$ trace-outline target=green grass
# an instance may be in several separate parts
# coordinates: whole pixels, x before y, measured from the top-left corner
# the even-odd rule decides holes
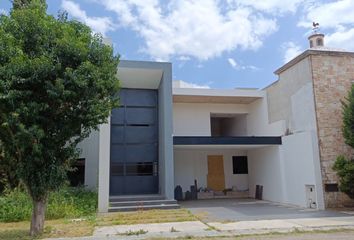
[[[153,210],[130,212],[110,213],[100,216],[93,215],[76,221],[66,218],[54,220],[46,220],[44,234],[39,238],[71,237],[88,236],[92,235],[95,227],[116,225],[129,224],[160,223],[164,222],[193,221],[197,219],[188,210],[184,209],[175,209],[171,210]],[[24,222],[0,223],[0,239],[3,240],[22,239],[26,240],[31,239],[28,235],[30,225],[29,221],[22,221]]]
[[[97,195],[95,192],[89,191],[82,187],[76,188],[64,187],[59,190],[50,194],[48,200],[48,204],[46,214],[46,219],[72,218],[92,215],[96,213],[97,205]],[[26,191],[19,189],[15,189],[0,196],[0,222],[13,222],[24,221],[30,219],[32,211],[32,202]]]

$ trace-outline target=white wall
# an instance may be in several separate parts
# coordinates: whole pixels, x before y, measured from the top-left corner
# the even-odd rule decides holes
[[[97,131],[93,131],[88,138],[84,139],[78,146],[81,150],[80,158],[85,158],[85,176],[84,185],[88,187],[90,189],[95,189],[97,188],[98,178],[98,170],[99,148],[99,132]]]
[[[175,174],[175,186],[180,185],[184,192],[190,190],[190,186],[194,184],[194,179],[197,179],[198,187],[207,187],[207,176],[208,172],[207,155],[223,155],[224,159],[224,163],[225,185],[226,188],[231,188],[235,186],[240,190],[244,190],[248,189],[248,174],[233,174],[232,161],[232,156],[242,156],[246,155],[246,151],[228,150],[223,150],[191,149],[189,150],[175,149],[174,153],[175,167],[174,166]]]
[[[291,103],[290,108],[291,112],[291,116],[289,124],[289,130],[292,132],[313,131],[317,131],[314,101],[313,87],[311,81],[301,87],[296,93],[291,96]]]
[[[286,128],[289,128],[290,123],[292,114],[291,111],[292,100],[291,97],[298,92],[300,88],[309,83],[312,84],[312,78],[311,63],[309,58],[305,58],[285,71],[282,72],[279,76],[279,81],[278,81],[266,88],[267,95],[269,106],[268,104],[269,116],[269,121],[273,122],[281,120],[285,120]],[[312,104],[314,101],[313,97],[311,100],[305,104]]]
[[[278,146],[271,146],[248,151],[249,167],[249,180],[250,196],[254,197],[256,185],[263,185],[263,199],[271,201],[286,203],[304,207],[307,207],[306,203],[307,201],[306,196],[305,185],[315,185],[317,200],[317,207],[323,209],[322,187],[321,183],[316,172],[316,161],[317,163],[316,154],[318,151],[315,144],[313,144],[313,132],[304,132],[282,137],[282,145]]]
[[[269,124],[268,115],[267,98],[261,98],[249,104],[214,104],[192,103],[174,103],[173,106],[174,136],[211,136],[210,119],[211,113],[216,114],[242,114],[236,118],[239,124],[236,124],[234,129],[230,130],[237,135],[252,136],[282,136],[285,132],[285,121],[280,121]]]
[[[314,165],[314,150],[312,144],[311,132],[305,132],[301,133],[287,136],[283,138],[283,144],[281,148],[283,152],[284,170],[284,174],[286,179],[285,184],[285,193],[286,197],[285,202],[291,203],[297,205],[306,207],[306,196],[305,185],[316,185]],[[316,191],[320,186],[316,186]]]
[[[173,103],[173,122],[174,136],[211,136],[210,119],[210,113],[235,114],[243,114],[248,112],[248,107],[244,104],[214,104],[192,103]]]
[[[253,102],[249,105],[249,112],[247,116],[247,132],[248,136],[282,136],[285,132],[285,121],[278,121],[273,123],[269,123],[268,119],[268,115],[267,98],[263,98],[265,99],[260,99]]]
[[[278,146],[270,146],[251,150],[248,151],[249,182],[250,197],[255,197],[255,189],[256,185],[263,185],[263,199],[266,200],[278,202],[284,202],[284,195],[283,188],[282,184],[284,181],[282,174],[283,168],[282,170],[279,148]]]

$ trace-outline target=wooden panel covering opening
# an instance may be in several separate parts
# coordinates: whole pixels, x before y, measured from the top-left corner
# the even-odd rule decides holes
[[[208,167],[207,184],[208,188],[209,188],[215,191],[223,191],[225,188],[225,182],[224,169],[223,156],[221,155],[208,155]]]

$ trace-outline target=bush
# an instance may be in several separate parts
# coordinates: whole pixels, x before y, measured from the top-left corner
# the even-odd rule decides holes
[[[333,167],[333,170],[335,170],[340,179],[339,188],[342,192],[346,193],[350,198],[354,199],[354,161],[352,160],[347,159],[343,156],[338,156]]]
[[[74,188],[68,187],[64,187],[59,190],[50,194],[48,200],[48,207],[46,213],[46,219],[70,218],[88,216],[95,214],[97,207],[97,193],[87,190],[82,187]],[[6,191],[0,198],[0,222],[10,222],[30,220],[32,212],[32,203],[30,198],[26,192],[19,188],[10,191]]]

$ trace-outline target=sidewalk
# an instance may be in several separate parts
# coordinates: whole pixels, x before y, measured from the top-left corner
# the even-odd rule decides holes
[[[266,220],[250,221],[228,222],[227,223],[215,222],[206,224],[199,221],[164,223],[148,224],[126,225],[120,225],[96,228],[92,236],[88,237],[74,238],[77,239],[86,240],[99,239],[138,239],[161,238],[173,238],[190,236],[201,237],[209,237],[234,236],[254,234],[262,234],[278,232],[281,233],[286,233],[294,231],[332,230],[333,229],[354,229],[354,217],[330,217],[326,218],[310,218],[298,219]]]

